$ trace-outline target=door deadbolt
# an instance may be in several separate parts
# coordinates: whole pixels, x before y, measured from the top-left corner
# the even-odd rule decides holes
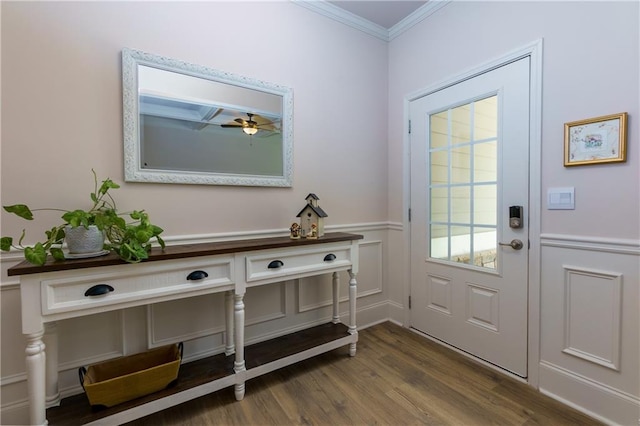
[[[498,244],[501,246],[509,246],[513,249],[515,250],[519,250],[523,248],[523,246],[524,246],[522,241],[518,239],[513,239],[511,242],[507,243],[499,242]]]

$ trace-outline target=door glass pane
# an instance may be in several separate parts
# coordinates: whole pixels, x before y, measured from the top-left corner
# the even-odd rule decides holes
[[[474,187],[474,224],[485,225],[497,225],[497,214],[496,210],[497,202],[497,185],[493,184],[489,185],[479,185]]]
[[[430,256],[431,258],[447,260],[449,259],[449,242],[448,225],[430,225]]]
[[[452,164],[452,183],[469,183],[471,180],[471,175],[470,171],[471,169],[470,154],[471,146],[467,144],[466,146],[458,147],[452,149],[452,156],[451,160]]]
[[[497,141],[490,141],[488,142],[479,143],[474,145],[474,182],[493,182],[497,180]]]
[[[496,265],[496,252],[497,254],[496,245],[496,233],[495,229],[487,228],[478,228],[474,228],[473,240],[474,254],[474,265],[489,268],[495,269]]]
[[[448,183],[449,178],[448,177],[449,170],[448,163],[448,151],[436,151],[431,153],[430,168],[431,180],[431,184],[444,184]]]
[[[453,145],[464,143],[468,143],[471,139],[471,120],[470,103],[453,109],[451,111],[451,140]]]
[[[471,228],[467,227],[451,227],[451,260],[458,263],[471,264],[471,247],[470,232]]]
[[[446,223],[448,222],[448,188],[444,187],[445,188],[432,188],[431,191],[430,206],[431,204],[431,223],[437,222]]]
[[[497,138],[497,99],[496,95],[491,97],[474,102],[474,140],[479,140],[491,138]]]
[[[429,204],[430,258],[487,268],[496,269],[497,224],[498,164],[498,131],[497,96],[492,96],[434,114],[430,116],[429,167]]]
[[[462,224],[470,224],[471,220],[471,209],[470,186],[466,186],[462,187],[451,187],[451,222]]]
[[[448,111],[443,111],[443,112],[436,114],[430,116],[430,144],[431,148],[436,148],[448,146]]]

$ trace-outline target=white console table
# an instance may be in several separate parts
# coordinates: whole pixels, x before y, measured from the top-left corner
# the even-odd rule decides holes
[[[346,233],[329,233],[316,240],[306,239],[292,240],[287,237],[267,238],[175,246],[153,249],[149,260],[138,264],[127,264],[112,254],[103,257],[56,262],[50,259],[44,266],[35,266],[25,262],[8,269],[8,276],[20,276],[22,315],[22,330],[27,339],[26,356],[29,402],[30,423],[36,425],[53,424],[117,424],[133,420],[229,386],[234,386],[236,400],[242,400],[247,380],[324,352],[347,345],[351,356],[355,356],[357,339],[356,318],[356,275],[358,271],[358,241],[363,236]],[[182,365],[176,385],[159,392],[103,410],[93,411],[84,394],[61,399],[58,390],[56,321],[114,310],[221,292],[225,292],[226,336],[235,336],[225,342],[225,353]],[[247,288],[327,273],[333,273],[333,313],[332,322],[244,348],[244,296]],[[349,324],[340,323],[338,301],[339,271],[349,271]]]

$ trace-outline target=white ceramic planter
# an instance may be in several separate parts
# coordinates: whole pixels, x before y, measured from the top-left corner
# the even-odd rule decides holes
[[[69,225],[65,227],[65,241],[70,254],[75,254],[96,253],[102,251],[105,238],[104,232],[100,230],[94,225],[90,225],[88,229],[82,226],[76,227],[74,228]]]

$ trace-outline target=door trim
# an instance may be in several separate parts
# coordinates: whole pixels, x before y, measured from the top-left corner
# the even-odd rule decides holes
[[[410,239],[411,226],[408,214],[410,206],[410,167],[409,108],[412,101],[505,65],[526,57],[530,57],[530,118],[529,151],[530,164],[529,175],[529,231],[530,245],[528,265],[528,338],[527,342],[528,360],[528,374],[527,381],[531,386],[538,388],[539,379],[540,339],[540,267],[541,179],[542,84],[542,63],[543,39],[539,39],[499,57],[471,68],[466,71],[404,96],[403,115],[404,120],[403,137],[403,217],[404,268],[405,274],[404,284],[405,303],[410,295],[411,262]],[[404,325],[410,324],[410,310],[405,308]]]

